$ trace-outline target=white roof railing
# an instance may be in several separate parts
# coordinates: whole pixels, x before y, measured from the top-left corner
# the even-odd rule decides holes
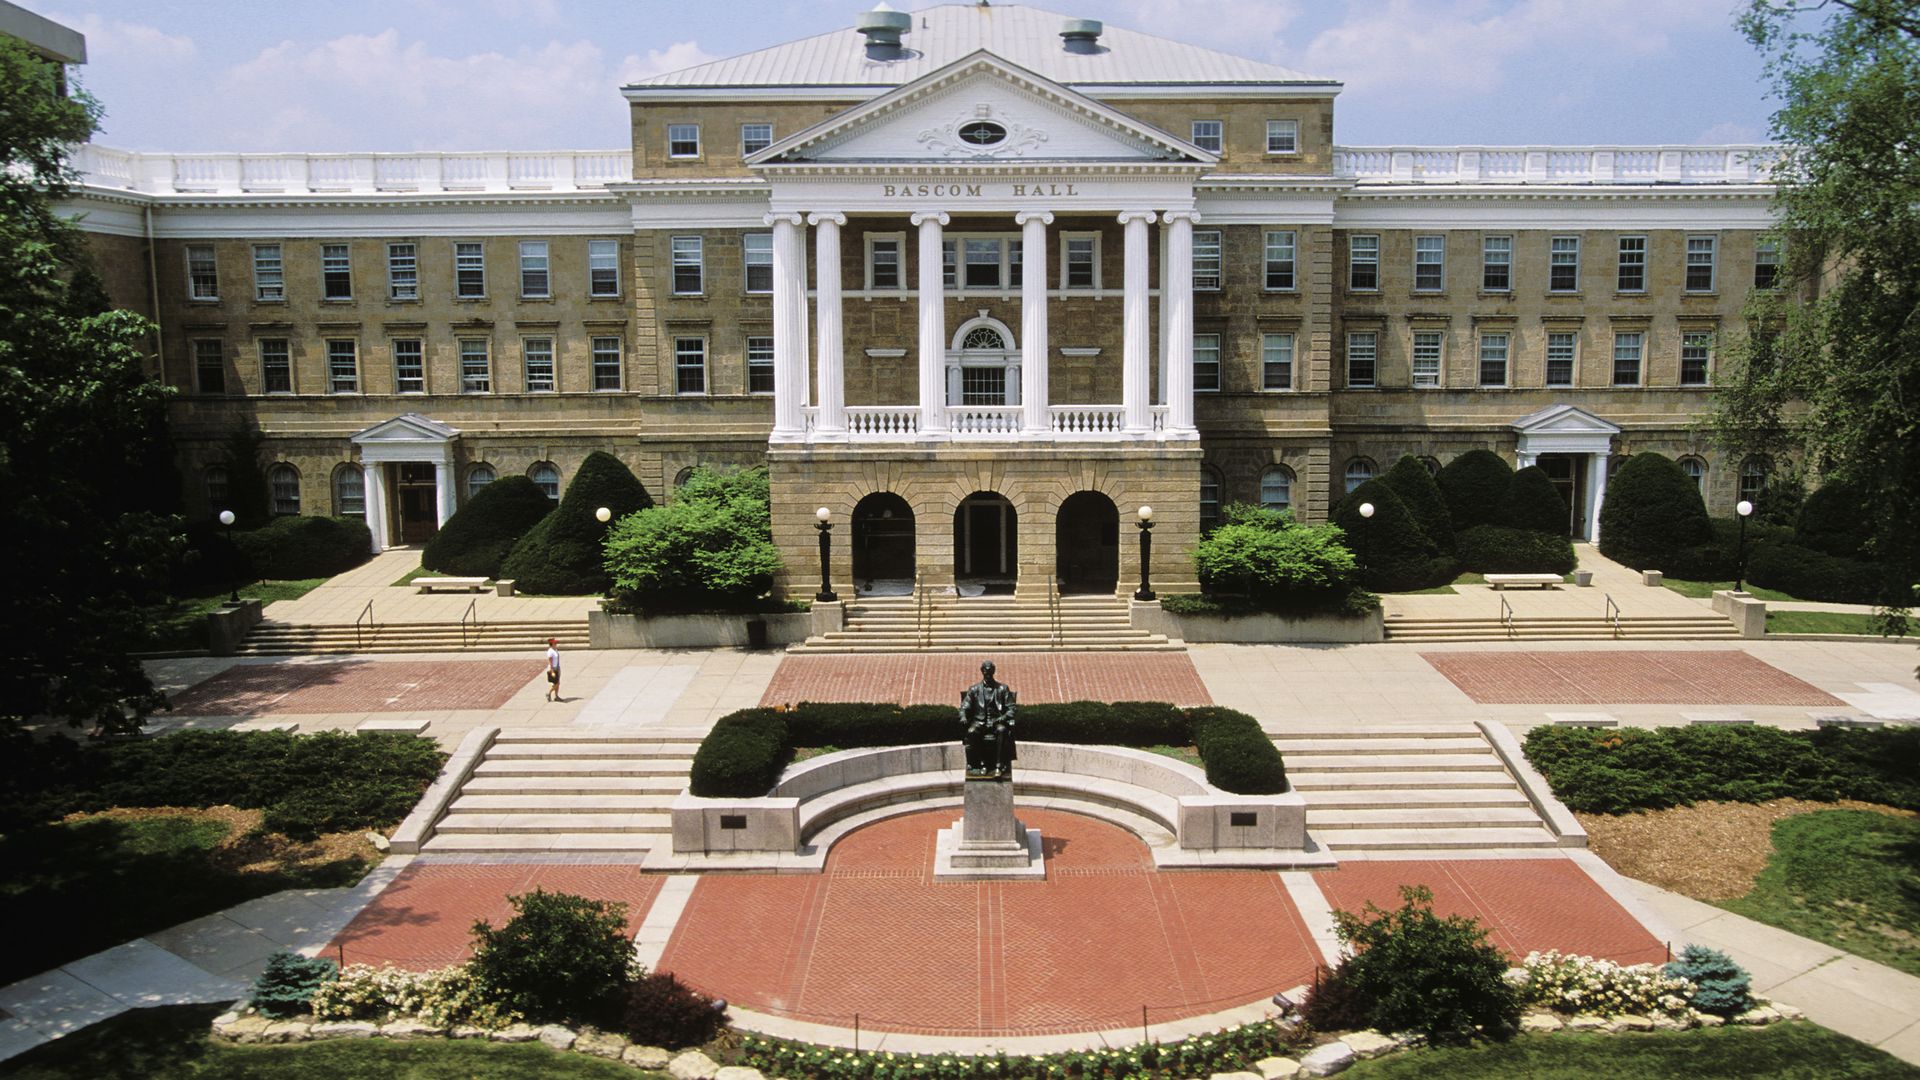
[[[88,144],[76,150],[74,162],[89,185],[148,194],[385,194],[567,192],[603,190],[607,184],[631,180],[631,154],[623,150],[512,152],[323,153],[142,153]]]
[[[1766,145],[1682,146],[1472,146],[1450,147],[1394,146],[1336,146],[1333,153],[1334,175],[1367,183],[1557,184],[1766,183],[1781,149]]]

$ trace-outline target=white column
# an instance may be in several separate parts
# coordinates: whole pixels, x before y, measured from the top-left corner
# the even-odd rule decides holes
[[[1164,216],[1169,225],[1162,230],[1167,236],[1162,299],[1164,352],[1161,360],[1167,407],[1167,435],[1175,437],[1195,437],[1192,348],[1193,342],[1192,233],[1199,214],[1185,211],[1172,211]]]
[[[1124,273],[1123,374],[1124,431],[1134,435],[1145,435],[1151,431],[1149,363],[1151,348],[1149,309],[1149,281],[1148,226],[1157,217],[1152,211],[1126,211],[1117,216],[1125,229]]]
[[[804,219],[800,226],[796,245],[797,279],[796,286],[798,318],[798,329],[796,337],[798,355],[797,364],[800,398],[803,409],[818,404],[813,394],[812,335],[808,278],[807,237]]]
[[[1158,234],[1158,249],[1160,264],[1158,314],[1158,331],[1156,338],[1157,371],[1155,377],[1155,403],[1169,404],[1169,379],[1168,358],[1170,346],[1169,329],[1169,309],[1170,287],[1168,254],[1171,230],[1163,227]],[[1162,223],[1172,221],[1170,212],[1162,215]]]
[[[773,227],[774,394],[776,415],[769,441],[782,442],[800,441],[804,434],[802,393],[805,375],[800,365],[804,353],[800,348],[802,294],[797,274],[801,265],[799,229],[802,217],[797,213],[766,214],[766,222]]]
[[[846,215],[814,213],[808,216],[808,222],[815,226],[815,265],[817,269],[817,356],[819,385],[816,400],[818,407],[816,430],[822,434],[841,435],[845,430],[843,334],[842,330],[843,310],[841,292],[841,229],[846,223]]]
[[[943,436],[948,432],[945,357],[947,343],[945,334],[942,229],[951,220],[945,212],[926,211],[912,214],[911,222],[918,230],[918,381],[921,435]]]
[[[364,495],[367,521],[371,535],[371,551],[375,554],[382,552],[386,546],[388,537],[387,528],[386,501],[384,482],[384,464],[376,462],[363,462]]]
[[[435,463],[437,526],[443,528],[456,509],[452,479],[451,462],[442,460]]]
[[[1022,227],[1022,361],[1021,365],[1022,425],[1024,433],[1030,437],[1051,432],[1048,380],[1049,343],[1048,300],[1049,271],[1047,226],[1053,222],[1053,215],[1045,210],[1017,213],[1016,222]]]
[[[1605,453],[1594,453],[1589,456],[1588,470],[1589,508],[1590,506],[1588,539],[1596,543],[1600,538],[1600,517],[1603,504],[1607,477],[1607,464],[1609,455]]]

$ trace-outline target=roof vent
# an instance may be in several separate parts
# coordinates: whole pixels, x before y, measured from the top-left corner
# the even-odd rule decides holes
[[[866,39],[866,54],[872,60],[894,60],[903,58],[906,54],[901,43],[901,35],[912,29],[912,16],[908,13],[895,11],[883,2],[863,15],[857,29]]]
[[[1103,31],[1103,23],[1097,20],[1083,19],[1069,19],[1064,21],[1060,32],[1066,52],[1080,54],[1091,54],[1100,52],[1099,39]]]

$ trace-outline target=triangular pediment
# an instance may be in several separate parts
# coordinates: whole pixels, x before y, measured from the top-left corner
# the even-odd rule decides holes
[[[1557,404],[1532,413],[1514,422],[1512,426],[1517,432],[1528,435],[1566,434],[1583,435],[1618,435],[1622,428],[1573,405]]]
[[[357,445],[380,444],[443,444],[460,435],[459,430],[416,413],[408,412],[366,428],[350,437],[350,441]]]
[[[1035,162],[1180,163],[1213,164],[1216,156],[983,50],[777,143],[747,159],[750,166],[817,164],[980,164]]]

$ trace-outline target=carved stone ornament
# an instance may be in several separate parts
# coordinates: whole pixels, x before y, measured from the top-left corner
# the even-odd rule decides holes
[[[930,150],[949,158],[987,159],[1019,157],[1049,140],[1048,134],[986,104],[955,117],[945,125],[924,129],[917,139]]]

